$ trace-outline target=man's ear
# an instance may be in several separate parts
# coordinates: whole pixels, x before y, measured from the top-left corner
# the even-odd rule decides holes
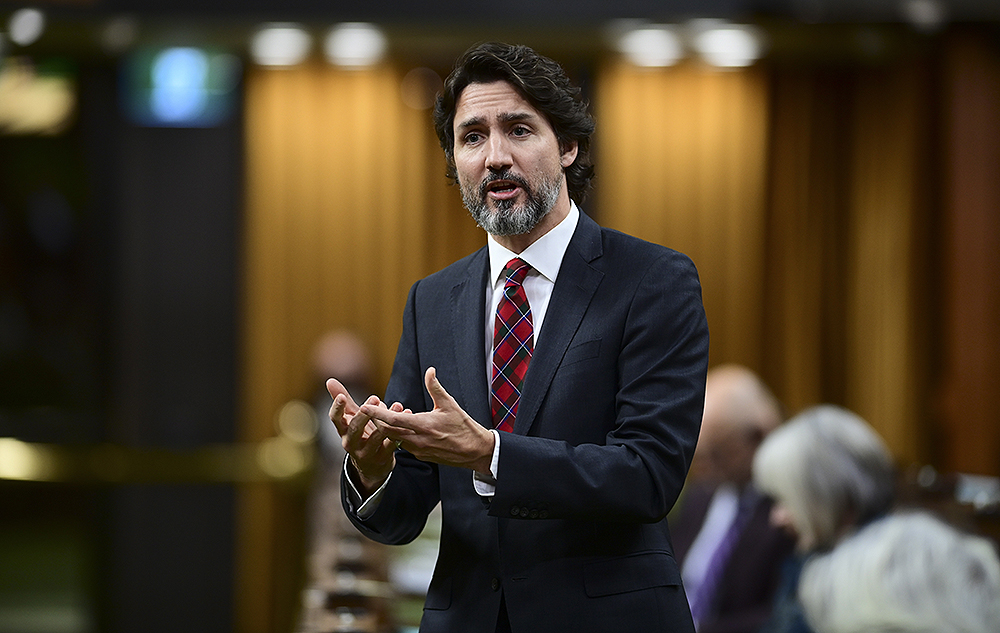
[[[578,153],[578,142],[575,140],[561,145],[562,152],[560,162],[564,169],[569,167],[574,163]]]

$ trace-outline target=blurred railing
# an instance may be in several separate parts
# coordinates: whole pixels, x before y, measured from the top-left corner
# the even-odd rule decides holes
[[[277,435],[259,442],[202,445],[188,449],[172,449],[156,447],[137,447],[111,443],[85,445],[26,442],[12,437],[0,437],[0,480],[85,483],[242,483],[276,482],[294,480],[311,472],[316,459],[314,442],[317,429],[317,422],[312,408],[306,402],[295,400],[284,405],[276,419]]]

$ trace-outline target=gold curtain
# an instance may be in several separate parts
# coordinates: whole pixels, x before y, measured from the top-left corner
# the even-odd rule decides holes
[[[762,332],[768,124],[768,96],[766,75],[756,70],[718,72],[693,64],[663,69],[640,69],[621,61],[604,64],[597,77],[594,105],[598,126],[596,197],[596,215],[607,225],[684,252],[693,259],[700,273],[711,338],[712,362],[739,362],[752,367],[760,367]]]
[[[919,194],[926,179],[926,85],[922,73],[906,65],[844,73],[773,68],[722,72],[691,64],[662,70],[639,69],[610,61],[597,74],[595,104],[599,124],[597,213],[606,224],[688,253],[699,268],[711,335],[711,363],[740,362],[760,372],[792,413],[812,404],[831,401],[855,410],[874,425],[903,465],[926,458],[921,414],[926,394],[926,315],[920,313],[929,291],[922,283],[927,200]]]
[[[390,65],[364,70],[340,70],[319,62],[289,69],[252,69],[246,80],[246,201],[242,354],[242,439],[258,441],[274,435],[274,414],[291,398],[311,398],[322,382],[312,370],[312,345],[330,328],[355,330],[370,346],[374,359],[376,384],[385,387],[401,328],[401,316],[409,286],[417,279],[483,245],[484,236],[462,209],[457,191],[444,181],[444,159],[434,134],[429,111],[410,109],[400,99],[401,70]],[[301,567],[301,500],[268,486],[245,488],[240,499],[237,593],[238,630],[248,633],[286,629],[297,608],[298,571]]]
[[[771,351],[764,369],[792,412],[818,402],[835,402],[856,411],[879,431],[902,466],[928,459],[927,426],[931,314],[926,310],[934,291],[928,274],[930,250],[927,229],[931,210],[929,81],[918,63],[898,63],[870,69],[774,69],[773,74],[773,134],[770,182],[766,344]]]
[[[930,204],[928,184],[929,101],[913,97],[928,94],[925,74],[913,65],[864,72],[859,78],[853,100],[852,145],[847,222],[846,370],[844,403],[875,425],[902,464],[927,462],[928,383],[929,366],[927,297],[932,291],[927,265],[929,253],[925,232]]]

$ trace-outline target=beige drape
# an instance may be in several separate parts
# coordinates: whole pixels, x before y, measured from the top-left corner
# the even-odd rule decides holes
[[[242,354],[242,438],[255,441],[275,435],[274,416],[283,404],[293,398],[310,399],[323,380],[312,373],[312,345],[328,329],[345,328],[357,332],[370,346],[375,362],[375,381],[380,394],[387,379],[401,328],[401,315],[409,287],[417,279],[481,246],[485,239],[462,209],[457,191],[444,181],[444,160],[432,128],[429,111],[410,109],[400,98],[402,71],[389,65],[362,71],[341,70],[316,62],[291,69],[253,69],[246,80],[246,201]],[[237,613],[239,629],[248,633],[287,629],[298,606],[292,589],[299,582],[301,522],[287,520],[302,504],[283,490],[262,486],[242,491],[237,580]]]
[[[917,407],[927,370],[920,363],[923,293],[919,261],[926,256],[918,229],[927,201],[917,196],[926,174],[924,136],[928,116],[914,95],[921,94],[921,74],[906,68],[864,74],[845,85],[819,73],[755,69],[724,72],[692,64],[661,70],[638,69],[625,64],[606,63],[595,81],[600,150],[597,212],[607,224],[688,253],[699,268],[710,329],[712,363],[738,362],[760,371],[792,413],[813,403],[834,402],[856,410],[880,431],[902,464],[924,459]]]
[[[594,108],[598,124],[598,144],[595,213],[607,225],[684,252],[693,259],[699,271],[710,329],[712,361],[740,362],[758,368],[761,358],[762,317],[767,156],[768,102],[766,76],[756,71],[713,72],[692,64],[659,70],[637,68],[625,63],[608,62],[602,68],[595,82]]]

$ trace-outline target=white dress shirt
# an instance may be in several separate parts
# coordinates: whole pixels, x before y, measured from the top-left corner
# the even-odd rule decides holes
[[[536,347],[547,309],[565,252],[574,233],[579,219],[579,210],[571,200],[570,211],[562,221],[520,253],[513,253],[498,243],[492,235],[488,236],[487,244],[490,269],[484,296],[486,302],[485,335],[485,366],[487,385],[492,383],[493,333],[496,311],[506,282],[500,276],[509,260],[518,256],[532,267],[522,284],[532,313],[533,336]],[[491,465],[492,478],[473,471],[473,484],[477,493],[483,496],[493,496],[497,479],[501,433],[493,429],[494,449]],[[345,474],[348,484],[348,498],[360,518],[365,518],[374,513],[387,481],[367,499],[363,500],[347,473],[347,460],[345,459]]]
[[[497,307],[503,294],[505,282],[501,275],[506,264],[514,257],[519,257],[531,266],[522,285],[531,311],[534,342],[536,346],[557,276],[566,250],[576,228],[579,218],[579,211],[573,201],[567,217],[518,255],[500,245],[491,234],[487,243],[490,261],[490,273],[486,290],[485,349],[487,385],[492,383],[493,337]],[[483,496],[492,496],[495,490],[500,448],[500,433],[494,429],[494,450],[491,466],[492,478],[481,475],[473,470],[473,481],[477,493]]]

